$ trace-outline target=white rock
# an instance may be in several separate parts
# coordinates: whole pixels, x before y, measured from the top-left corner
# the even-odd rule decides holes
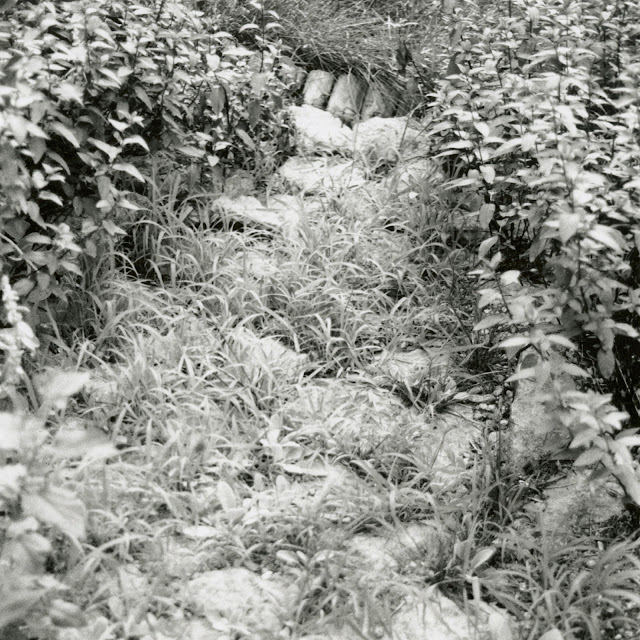
[[[405,195],[411,191],[419,192],[429,185],[434,185],[439,182],[440,171],[438,166],[433,160],[426,158],[419,158],[400,163],[389,175],[384,183],[395,193],[400,196]]]
[[[525,379],[518,382],[515,397],[511,406],[510,425],[507,442],[508,450],[507,463],[513,471],[522,471],[529,462],[534,464],[548,456],[567,447],[573,436],[550,408],[546,407],[541,397],[552,392],[550,383],[538,389],[535,381]],[[536,355],[530,353],[524,355],[519,364],[519,369],[534,366],[536,361]],[[570,378],[566,377],[563,381],[567,388],[576,388]]]
[[[298,353],[286,347],[276,340],[269,337],[259,337],[243,327],[237,327],[230,336],[234,346],[234,353],[251,379],[257,374],[265,374],[279,380],[294,382],[299,378],[310,358],[306,355]]]
[[[489,640],[490,636],[486,628],[486,614],[478,613],[480,620],[476,620],[476,615],[466,613],[451,600],[434,589],[430,589],[421,598],[407,604],[395,615],[393,620],[394,640],[457,640]]]
[[[236,169],[224,180],[224,187],[225,195],[230,196],[248,196],[256,190],[254,177],[250,171],[242,169]]]
[[[309,159],[295,156],[288,159],[278,170],[278,174],[285,184],[291,188],[306,194],[331,193],[340,193],[346,189],[358,187],[366,183],[367,179],[363,169],[352,161],[341,161],[330,158],[319,158]]]
[[[355,126],[355,154],[369,164],[376,165],[382,163],[396,163],[405,150],[415,147],[423,133],[419,123],[405,117],[387,118],[379,117],[373,117]]]
[[[393,96],[385,95],[389,92],[382,85],[374,83],[369,86],[363,102],[361,117],[363,121],[376,117],[388,118],[392,116],[395,109],[395,100]]]
[[[356,534],[350,541],[348,545],[350,559],[363,570],[374,581],[379,580],[381,575],[385,575],[391,579],[390,572],[401,570],[409,562],[415,561],[426,567],[433,568],[441,564],[443,554],[448,553],[451,543],[441,529],[433,525],[413,523],[412,524],[396,526],[380,534]]]
[[[289,108],[296,134],[296,144],[298,152],[306,154],[339,153],[343,155],[349,155],[353,152],[354,138],[354,133],[348,126],[344,125],[340,119],[329,112],[310,105],[294,106]]]
[[[232,568],[206,572],[189,581],[186,588],[186,605],[194,608],[205,616],[214,629],[221,631],[235,631],[242,635],[265,634],[260,637],[276,637],[281,631],[289,610],[296,605],[295,591],[274,580],[266,579],[243,568]]]
[[[609,520],[624,513],[622,490],[616,482],[610,479],[590,482],[588,472],[570,470],[565,478],[554,482],[544,490],[542,504],[537,503],[531,508],[542,507],[541,522],[546,534],[560,545],[580,537],[590,535],[594,527],[600,526]]]
[[[385,350],[372,361],[371,367],[398,382],[403,382],[412,387],[423,383],[427,383],[431,380],[440,379],[448,374],[450,366],[450,359],[448,353],[436,352],[431,353],[420,348],[407,351],[393,351]]]
[[[335,82],[335,77],[331,72],[319,70],[313,70],[308,74],[304,89],[303,98],[304,104],[308,104],[322,109],[327,103],[333,86]]]
[[[252,226],[273,231],[278,231],[290,238],[295,236],[299,219],[295,212],[282,208],[267,208],[256,198],[249,196],[222,196],[214,201],[214,208],[230,219],[240,221]]]
[[[367,88],[366,83],[356,75],[349,73],[339,77],[334,87],[326,110],[348,123],[353,122],[360,112]]]

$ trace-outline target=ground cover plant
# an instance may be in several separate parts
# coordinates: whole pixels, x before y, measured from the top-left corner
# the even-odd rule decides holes
[[[209,638],[402,638],[421,616],[410,608],[416,594],[446,593],[465,618],[463,637],[521,640],[638,637],[640,565],[635,531],[638,505],[633,349],[636,342],[637,7],[626,0],[607,5],[597,0],[417,3],[337,2],[299,4],[76,1],[1,6],[0,219],[1,276],[0,355],[0,636],[14,639]],[[289,200],[299,219],[295,234],[229,220],[215,203],[233,170],[251,173],[249,195],[277,189],[268,177],[294,150],[285,105],[299,98],[289,81],[291,63],[367,66],[367,40],[380,43],[383,17],[405,25],[418,22],[409,42],[417,70],[440,76],[423,123],[434,168],[405,188],[397,188],[408,157],[374,185],[386,191],[368,210],[341,191]],[[513,383],[529,376],[551,390],[546,399],[572,437],[573,459],[565,453],[525,471],[510,466],[506,444]],[[573,463],[616,478],[629,510],[556,537],[539,507],[557,481],[567,478]],[[430,355],[428,366],[404,375],[385,365],[384,356],[418,352]],[[539,360],[514,374],[514,355],[532,347]],[[347,14],[360,50],[332,21]],[[225,591],[252,604],[238,616],[227,603]],[[278,603],[277,615],[258,598],[258,583]],[[386,74],[398,64],[374,59],[371,66]],[[397,56],[396,29],[385,54]],[[579,379],[569,392],[560,375]],[[442,436],[461,433],[463,444]],[[372,30],[353,21],[370,18]]]

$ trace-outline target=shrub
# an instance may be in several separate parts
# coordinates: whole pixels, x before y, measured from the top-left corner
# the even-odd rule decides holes
[[[547,399],[574,437],[571,446],[583,449],[576,465],[596,464],[615,474],[635,504],[640,504],[640,485],[630,448],[640,443],[634,431],[619,432],[627,416],[611,405],[611,394],[566,390],[561,377],[586,378],[589,374],[573,355],[577,346],[595,344],[598,375],[618,385],[629,365],[625,354],[638,352],[638,263],[640,202],[638,117],[640,64],[640,7],[632,0],[609,3],[599,0],[514,0],[480,7],[471,2],[453,18],[458,20],[453,51],[456,71],[442,82],[433,103],[433,148],[451,173],[448,188],[467,202],[468,215],[493,234],[478,247],[482,268],[477,272],[484,284],[479,305],[489,314],[475,327],[479,331],[501,325],[516,333],[498,345],[513,353],[532,347],[539,356],[537,364],[511,378],[535,377],[541,385],[550,380],[555,392]],[[530,275],[528,287],[517,284]],[[626,381],[635,396],[635,382]]]
[[[283,151],[281,140],[288,141],[288,129],[281,107],[285,87],[273,70],[249,68],[247,51],[234,46],[229,34],[217,31],[212,21],[176,2],[122,2],[115,0],[79,0],[20,5],[6,11],[0,27],[0,188],[0,248],[12,286],[31,308],[50,298],[65,299],[64,277],[79,274],[78,255],[96,256],[100,234],[117,235],[138,208],[125,197],[128,191],[143,191],[151,157],[167,153],[183,166],[197,169],[198,181],[206,188],[209,171],[218,164],[254,166],[261,158]]]

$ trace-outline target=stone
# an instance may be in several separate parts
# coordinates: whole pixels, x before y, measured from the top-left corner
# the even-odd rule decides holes
[[[283,622],[287,619],[289,610],[296,606],[297,595],[295,589],[283,585],[280,581],[255,574],[244,568],[229,568],[203,573],[187,582],[185,593],[185,604],[205,616],[213,628],[220,632],[235,632],[241,635],[264,634],[260,637],[277,637],[284,627]]]
[[[353,122],[360,112],[367,88],[366,83],[359,77],[352,73],[348,73],[339,77],[335,84],[327,106],[327,111],[338,117],[343,121],[347,123]]]
[[[248,196],[256,191],[254,177],[250,171],[242,169],[236,169],[224,180],[224,187],[225,195],[233,197],[236,196]]]
[[[389,202],[389,190],[377,182],[370,181],[357,188],[346,191],[341,196],[340,205],[343,215],[365,222],[375,224]]]
[[[303,103],[322,109],[328,102],[335,81],[335,77],[331,72],[320,70],[313,70],[308,74],[304,88],[303,95]]]
[[[238,360],[243,366],[248,376],[252,379],[261,374],[271,376],[275,379],[288,382],[294,382],[303,374],[305,367],[309,361],[309,357],[304,354],[297,353],[283,345],[275,339],[268,337],[259,337],[243,327],[238,327],[231,333],[230,338],[234,346],[234,353]]]
[[[310,105],[290,106],[289,111],[295,130],[295,139],[298,152],[304,154],[338,153],[344,155],[349,155],[353,152],[354,136],[353,130],[343,124],[341,120],[329,112]]]
[[[405,196],[412,191],[419,193],[423,191],[426,187],[435,185],[442,182],[437,164],[433,160],[426,158],[417,158],[399,164],[385,179],[385,185],[394,193],[400,197]]]
[[[535,380],[518,380],[510,416],[510,426],[506,440],[508,454],[505,458],[511,471],[521,473],[528,465],[534,465],[548,457],[566,448],[572,440],[572,434],[562,423],[557,415],[545,405],[541,398],[552,390],[549,382],[539,389]],[[536,357],[532,352],[522,357],[518,366],[518,371],[535,365]],[[568,376],[563,380],[567,388],[576,388]]]
[[[554,546],[563,544],[579,538],[592,536],[594,531],[613,518],[622,516],[625,510],[623,504],[623,492],[619,484],[612,480],[589,481],[589,472],[570,470],[565,477],[552,483],[543,491],[543,500],[529,506],[529,512],[542,507],[541,520],[542,526],[547,536],[554,540]]]
[[[348,542],[348,554],[353,564],[360,567],[370,580],[379,581],[381,576],[385,575],[391,578],[390,572],[403,571],[411,561],[418,563],[424,568],[435,569],[441,565],[443,554],[449,553],[452,543],[442,528],[432,524],[413,523],[396,526],[379,534],[357,534]]]
[[[490,640],[490,634],[486,626],[488,615],[480,611],[477,615],[463,611],[457,604],[434,588],[429,588],[426,592],[415,597],[409,602],[394,616],[392,624],[394,632],[393,640],[461,640]]]
[[[345,161],[328,158],[321,158],[307,159],[297,156],[288,159],[278,170],[278,175],[288,187],[304,194],[340,193],[348,189],[358,187],[366,183],[367,179],[363,169],[352,161]]]
[[[380,84],[374,82],[369,86],[364,99],[362,107],[361,120],[364,121],[374,117],[390,118],[393,114],[395,109],[395,98],[392,96],[384,95],[389,92]]]
[[[385,350],[372,361],[371,366],[377,372],[398,382],[402,382],[411,387],[417,386],[434,379],[439,379],[447,376],[451,365],[449,354],[441,352],[435,352],[431,353],[423,349],[418,348],[403,352]]]
[[[285,208],[267,208],[256,198],[249,196],[239,196],[233,197],[224,195],[214,201],[214,209],[230,220],[235,220],[257,228],[272,231],[277,231],[289,238],[295,237],[299,218],[295,212]]]
[[[407,117],[386,118],[378,117],[373,117],[357,125],[354,130],[355,134],[355,155],[369,165],[376,166],[385,163],[396,163],[405,151],[417,145],[424,132],[418,123]]]

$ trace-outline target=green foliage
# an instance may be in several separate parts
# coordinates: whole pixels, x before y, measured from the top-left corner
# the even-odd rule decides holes
[[[95,257],[100,247],[100,235],[121,235],[121,225],[134,217],[138,207],[126,198],[128,191],[144,192],[148,164],[153,156],[165,153],[197,174],[197,182],[206,188],[212,168],[218,165],[253,165],[286,149],[289,132],[281,108],[286,85],[277,78],[273,67],[250,65],[251,52],[234,46],[232,38],[196,12],[185,9],[177,2],[124,2],[101,0],[25,4],[6,11],[0,26],[0,112],[0,249],[11,284],[30,307],[52,297],[65,300],[64,275],[79,275],[78,256]],[[263,55],[274,60],[278,52],[274,47]]]
[[[435,150],[451,174],[448,188],[465,200],[471,218],[493,234],[478,248],[482,267],[476,272],[483,284],[480,305],[488,315],[475,327],[479,332],[500,324],[517,332],[499,345],[512,353],[531,347],[538,355],[538,361],[512,378],[535,377],[541,385],[550,380],[554,392],[547,399],[574,436],[573,447],[585,449],[577,464],[598,463],[615,474],[635,504],[640,504],[640,481],[629,448],[638,445],[634,431],[615,438],[626,416],[612,407],[610,396],[566,390],[562,377],[587,377],[589,373],[575,363],[574,347],[597,343],[596,361],[599,375],[618,384],[625,369],[625,353],[637,348],[638,300],[637,254],[640,240],[638,107],[640,103],[640,6],[631,0],[609,3],[599,0],[517,0],[480,7],[470,2],[455,16],[452,74],[443,81],[435,99],[432,133]],[[525,277],[542,287],[522,285]]]
[[[37,343],[29,326],[23,319],[25,309],[17,305],[17,296],[9,285],[7,276],[2,276],[2,297],[4,313],[0,338],[3,354],[0,400],[6,411],[0,412],[0,582],[0,632],[7,633],[27,620],[44,632],[55,627],[82,626],[85,620],[79,608],[66,600],[68,587],[52,576],[45,574],[45,567],[60,533],[78,549],[86,530],[86,516],[84,504],[73,492],[64,486],[56,473],[55,460],[111,453],[112,449],[104,436],[76,428],[57,419],[64,413],[69,397],[80,391],[89,378],[85,373],[54,371],[39,375],[34,380],[39,406],[35,413],[28,412],[24,388],[25,377],[21,362],[24,350],[34,351]],[[55,437],[50,436],[55,426]]]

